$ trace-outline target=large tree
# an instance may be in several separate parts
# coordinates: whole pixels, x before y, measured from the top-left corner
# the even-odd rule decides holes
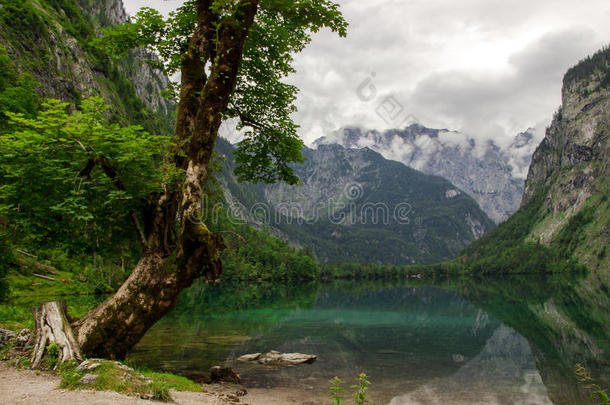
[[[169,74],[180,73],[181,81],[175,92],[179,100],[174,138],[167,166],[171,168],[160,193],[156,195],[150,227],[138,227],[144,247],[143,254],[129,277],[116,293],[83,317],[72,323],[74,339],[66,332],[64,358],[82,355],[121,358],[138,342],[146,331],[175,306],[180,292],[200,277],[217,278],[221,271],[220,253],[225,246],[220,235],[210,232],[202,220],[201,207],[218,130],[223,120],[233,118],[245,135],[236,152],[237,174],[241,180],[299,182],[290,167],[291,163],[302,162],[301,149],[303,145],[296,132],[297,125],[291,120],[297,88],[281,81],[292,71],[293,54],[303,50],[311,39],[311,34],[326,26],[344,37],[347,25],[336,4],[327,0],[189,0],[167,19],[151,8],[142,9],[131,22],[105,30],[96,44],[119,56],[131,48],[148,48],[161,57],[155,63]],[[120,188],[121,173],[112,168],[112,162],[101,154],[92,154],[85,171],[99,165]],[[49,318],[58,319],[56,312],[64,309],[43,306],[36,313],[39,330],[49,327]],[[56,334],[64,336],[61,331],[51,331]],[[136,213],[134,223],[139,223]]]

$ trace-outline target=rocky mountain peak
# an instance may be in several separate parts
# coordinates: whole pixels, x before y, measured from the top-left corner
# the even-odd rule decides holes
[[[413,124],[403,129],[393,129],[382,132],[354,127],[347,127],[314,141],[314,146],[318,148],[323,145],[338,144],[348,148],[369,148],[379,153],[387,159],[398,161],[427,174],[437,175],[445,178],[474,198],[489,217],[497,223],[503,221],[518,209],[524,189],[524,181],[536,141],[536,131],[532,129],[517,135],[512,143],[507,147],[502,149],[492,141],[477,141],[466,134],[445,129],[434,129],[425,127],[419,124]]]

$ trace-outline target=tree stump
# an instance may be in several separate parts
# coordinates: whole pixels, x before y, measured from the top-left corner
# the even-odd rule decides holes
[[[70,323],[68,320],[66,301],[58,301],[48,302],[32,309],[36,324],[35,329],[36,340],[32,360],[32,368],[38,368],[43,357],[47,344],[56,343],[61,349],[56,367],[61,363],[72,360],[81,361],[82,357],[80,352],[80,348],[74,336]]]

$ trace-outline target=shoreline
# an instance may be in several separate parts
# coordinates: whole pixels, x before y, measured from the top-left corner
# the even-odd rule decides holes
[[[0,360],[0,405],[37,405],[41,404],[50,405],[67,405],[88,403],[98,405],[134,405],[159,404],[164,403],[117,393],[113,391],[80,390],[60,389],[60,377],[49,371],[43,371],[17,368],[5,360]],[[202,385],[204,392],[177,391],[171,390],[172,404],[183,405],[224,405],[228,404],[269,405],[284,405],[288,404],[303,405],[315,405],[323,403],[300,397],[300,392],[288,388],[268,389],[257,388],[249,390],[245,396],[236,398],[234,393],[244,388],[240,385],[226,384]]]

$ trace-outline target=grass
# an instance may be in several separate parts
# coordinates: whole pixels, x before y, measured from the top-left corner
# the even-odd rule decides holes
[[[203,392],[203,388],[194,382],[182,377],[170,374],[154,372],[144,369],[133,369],[125,366],[121,363],[105,360],[100,360],[101,366],[91,371],[78,371],[75,362],[66,363],[60,366],[59,374],[61,378],[60,387],[66,389],[92,389],[102,391],[114,391],[122,394],[152,399],[167,402],[172,400],[169,390]],[[98,379],[90,385],[84,385],[78,382],[87,374],[97,375]]]
[[[32,315],[31,308],[44,302],[61,299],[67,296],[72,297],[68,301],[68,313],[75,318],[81,317],[90,309],[102,300],[104,296],[95,296],[87,284],[82,283],[75,279],[73,274],[69,272],[59,271],[59,275],[53,277],[56,281],[42,279],[11,269],[7,278],[10,288],[10,293],[8,299],[0,305],[0,325],[4,328],[18,332],[25,328],[34,329],[34,320]]]
[[[183,377],[168,373],[162,373],[144,370],[143,372],[141,369],[141,372],[144,376],[160,383],[168,385],[173,390],[180,391],[203,392],[203,388],[198,384],[184,377]]]

